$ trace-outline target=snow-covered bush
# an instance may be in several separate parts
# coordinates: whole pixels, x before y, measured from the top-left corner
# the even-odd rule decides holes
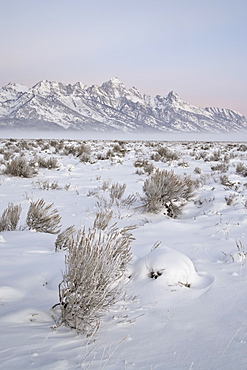
[[[109,223],[111,220],[113,216],[113,210],[107,211],[109,210],[100,210],[100,211],[96,213],[96,215],[93,226],[95,229],[104,230],[108,227]]]
[[[229,188],[233,186],[235,184],[233,183],[232,183],[229,179],[228,175],[224,174],[220,176],[220,183],[224,186],[228,188],[229,186]]]
[[[227,172],[229,168],[229,165],[228,165],[224,163],[219,163],[215,165],[211,165],[211,170],[213,171],[217,171],[223,173]]]
[[[130,248],[130,244],[133,238],[130,232],[131,228],[125,228],[121,229],[114,227],[104,233],[96,229],[83,229],[78,232],[77,236],[69,245],[68,254],[65,261],[66,269],[63,275],[63,279],[59,286],[59,304],[61,311],[60,322],[71,328],[76,329],[77,332],[84,332],[92,333],[99,327],[101,314],[105,311],[118,300],[122,292],[122,285],[120,282],[124,272],[126,264],[131,260],[132,256]]]
[[[159,247],[154,249],[149,253],[142,258],[136,261],[133,265],[129,267],[129,276],[135,280],[144,281],[149,278],[154,279],[159,281],[157,282],[165,287],[183,286],[189,288],[193,283],[198,285],[199,277],[197,274],[194,266],[192,262],[188,257],[181,253],[175,250],[165,247]]]
[[[27,215],[26,222],[30,230],[36,230],[37,232],[41,232],[55,234],[59,233],[60,229],[60,225],[61,217],[56,209],[51,209],[54,203],[46,204],[43,198],[35,202],[31,201]]]
[[[113,152],[123,157],[125,156],[127,149],[126,149],[124,144],[126,143],[122,141],[120,141],[116,144],[114,144],[113,149],[112,147]]]
[[[226,204],[229,205],[234,205],[236,202],[238,198],[238,195],[234,193],[230,193],[232,194],[227,195],[229,196],[225,195]]]
[[[50,145],[54,148],[56,153],[58,153],[63,149],[64,145],[64,139],[59,139],[61,140],[56,139],[52,139],[51,141],[50,139]]]
[[[154,167],[153,163],[150,163],[147,159],[139,158],[134,162],[134,167],[138,168],[143,168],[143,171],[149,174],[153,173]],[[137,170],[136,174],[137,173],[138,174],[143,173]]]
[[[51,157],[47,159],[42,157],[38,157],[36,160],[36,163],[38,163],[38,166],[42,168],[53,169],[57,169],[59,167],[58,162],[58,161],[55,157]]]
[[[157,161],[168,161],[177,160],[179,159],[179,155],[177,153],[170,150],[166,147],[161,147],[157,149],[157,152],[151,155],[151,159]]]
[[[51,183],[50,184],[49,180],[42,180],[40,179],[36,181],[35,185],[37,185],[39,189],[44,190],[55,190],[62,189],[59,186],[58,181],[55,181]]]
[[[176,175],[173,171],[161,170],[157,169],[153,174],[148,177],[144,183],[143,187],[143,191],[145,195],[142,199],[144,202],[143,209],[148,212],[157,213],[164,209],[166,210],[167,215],[174,218],[178,216],[181,212],[182,207],[193,195],[194,191],[198,185],[198,182],[193,180],[188,176]]]
[[[243,152],[247,151],[247,145],[245,144],[240,144],[237,150],[239,151],[243,151]]]
[[[86,153],[82,153],[79,157],[80,161],[84,163],[90,162],[90,155]]]
[[[7,163],[4,173],[5,174],[17,177],[21,177],[28,178],[32,177],[35,173],[35,171],[34,167],[31,166],[25,157],[17,157],[13,159],[12,158],[11,162]]]
[[[74,225],[72,225],[60,233],[58,235],[55,242],[55,250],[56,252],[60,250],[67,250],[71,244],[73,240],[73,237],[75,233],[75,229]]]
[[[216,161],[220,161],[221,159],[222,154],[220,150],[216,151],[214,151],[209,158],[209,162]]]
[[[118,183],[113,183],[110,188],[109,193],[110,198],[113,203],[115,200],[119,200],[123,197],[125,190],[127,186],[126,184],[121,184],[117,182]]]
[[[7,208],[4,210],[0,219],[0,232],[3,231],[11,231],[16,230],[18,222],[19,222],[21,212],[22,208],[20,205],[14,205],[13,203],[9,203]]]
[[[241,162],[239,164],[238,162],[236,169],[236,173],[245,177],[247,176],[247,167],[243,164],[245,163]]]
[[[80,157],[84,154],[90,155],[91,151],[91,149],[90,145],[86,145],[83,141],[82,143],[76,142],[74,142],[67,145],[66,146],[65,145],[63,154],[66,155],[72,154],[72,155],[76,157]]]
[[[201,168],[200,167],[196,167],[195,166],[194,171],[196,174],[201,174],[202,172]]]

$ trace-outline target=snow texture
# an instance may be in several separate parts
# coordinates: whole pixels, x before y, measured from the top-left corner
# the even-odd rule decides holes
[[[246,313],[247,293],[246,235],[247,213],[246,177],[236,172],[237,164],[247,165],[247,142],[172,141],[168,142],[144,141],[89,140],[85,142],[65,139],[1,139],[0,146],[1,156],[0,195],[1,215],[10,202],[21,205],[23,211],[16,231],[2,231],[0,237],[0,343],[0,368],[5,370],[20,369],[58,370],[81,369],[154,369],[158,370],[169,369],[227,370],[246,369],[247,331]],[[92,227],[97,211],[108,209],[114,211],[110,225],[116,222],[119,227],[134,225],[132,247],[133,259],[127,268],[123,280],[125,295],[102,316],[99,330],[91,337],[76,333],[63,325],[56,327],[57,310],[52,308],[58,301],[58,288],[65,266],[66,251],[55,252],[56,235],[27,230],[25,221],[30,202],[42,198],[49,204],[53,203],[62,218],[62,230],[72,225],[78,230],[83,227]],[[186,174],[199,181],[200,185],[194,196],[183,208],[181,216],[169,219],[162,211],[158,214],[145,213],[141,211],[142,186],[148,175],[144,166],[136,167],[136,159],[145,160],[156,168],[171,170],[180,175]],[[8,160],[20,154],[31,160],[36,159],[37,174],[31,178],[21,178],[3,174]],[[150,159],[161,146],[178,153],[178,159],[170,160],[163,158]],[[110,187],[118,182],[127,185],[125,192],[120,199],[110,199]],[[45,168],[37,165],[38,157],[58,159],[58,168]],[[89,148],[87,160],[78,152],[84,148],[82,144]]]

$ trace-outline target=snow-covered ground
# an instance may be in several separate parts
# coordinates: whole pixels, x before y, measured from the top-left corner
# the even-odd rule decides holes
[[[247,297],[247,143],[228,141],[132,141],[92,140],[84,141],[84,153],[77,157],[82,141],[59,139],[5,139],[0,140],[0,217],[10,202],[23,207],[17,230],[0,232],[0,329],[0,369],[88,369],[201,369],[247,369],[247,335],[246,307]],[[57,209],[61,217],[61,231],[74,224],[76,229],[92,226],[97,212],[107,207],[114,211],[111,223],[117,222],[120,227],[134,225],[138,226],[132,232],[135,239],[132,243],[133,259],[126,272],[126,294],[102,316],[100,328],[91,338],[63,326],[56,327],[53,317],[57,313],[50,308],[58,302],[58,288],[65,266],[66,251],[54,252],[57,235],[27,230],[26,217],[30,202],[43,199]],[[183,208],[181,216],[170,219],[162,210],[159,214],[144,213],[142,209],[143,185],[152,166],[182,175],[187,174],[200,183],[193,197]],[[36,166],[37,173],[31,178],[14,177],[4,173],[7,163],[20,154]],[[110,202],[109,189],[115,183],[127,184],[123,197],[117,202]],[[58,168],[50,169],[37,166],[38,158],[57,158]],[[157,156],[157,151],[162,147],[177,155],[177,159]],[[134,202],[125,201],[130,194]],[[157,248],[153,248],[156,242],[161,242]]]

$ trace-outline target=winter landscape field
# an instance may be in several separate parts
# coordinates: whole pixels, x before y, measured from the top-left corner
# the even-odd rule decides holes
[[[247,293],[247,141],[193,141],[123,140],[25,139],[5,137],[0,140],[0,328],[0,369],[50,369],[54,370],[85,369],[129,370],[133,369],[162,370],[247,369],[247,335],[246,309]]]

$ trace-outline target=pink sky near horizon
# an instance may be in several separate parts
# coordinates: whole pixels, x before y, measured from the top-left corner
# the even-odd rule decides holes
[[[176,91],[182,100],[201,107],[214,106],[236,110],[247,116],[247,23],[245,19],[247,12],[247,1],[242,0],[144,0],[7,0],[0,0],[0,29],[1,33],[0,44],[1,55],[0,62],[0,87],[14,81],[30,87],[42,79],[72,84],[79,81],[89,85],[100,85],[116,75],[128,88],[134,86],[143,93],[153,96],[158,95],[166,96],[170,90]]]

